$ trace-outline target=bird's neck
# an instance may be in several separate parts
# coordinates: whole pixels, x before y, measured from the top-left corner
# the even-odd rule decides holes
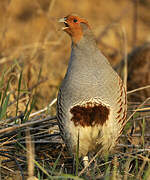
[[[99,51],[98,46],[97,48],[96,42],[93,36],[83,36],[78,43],[74,43],[72,40],[72,53],[79,54],[80,54],[80,58],[81,56],[85,56],[87,58],[89,57],[90,60],[92,54],[93,55],[97,52],[95,51]]]
[[[79,66],[78,70],[79,69],[88,69],[94,67],[92,66],[96,66],[103,67],[104,64],[109,64],[108,60],[102,54],[97,46],[95,39],[91,33],[90,35],[92,36],[83,36],[80,41],[76,44],[75,45],[73,41],[72,44],[71,57],[70,59],[69,66],[71,65],[72,67]]]
[[[72,42],[71,54],[70,63],[69,61],[69,66],[71,66],[71,69],[74,70],[74,68],[79,67],[76,69],[80,69],[82,71],[86,70],[92,67],[94,63],[94,61],[98,61],[97,60],[94,55],[98,53],[96,52],[100,50],[96,47],[96,43],[88,40],[88,39],[84,37],[76,44]]]

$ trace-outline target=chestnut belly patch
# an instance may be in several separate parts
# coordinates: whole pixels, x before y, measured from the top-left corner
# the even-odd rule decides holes
[[[107,107],[101,104],[95,104],[88,102],[84,105],[77,105],[73,107],[72,107],[70,111],[73,116],[72,115],[71,121],[73,121],[75,125],[76,126],[81,125],[82,127],[89,126],[102,125],[108,120],[109,112],[110,114],[110,109]]]

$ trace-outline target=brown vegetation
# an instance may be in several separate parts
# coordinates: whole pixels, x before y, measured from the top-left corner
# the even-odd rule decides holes
[[[25,145],[25,131],[26,127],[30,126],[30,132],[26,138],[30,138],[30,133],[34,139],[36,152],[35,157],[37,161],[43,162],[48,164],[48,169],[55,166],[56,160],[61,153],[61,157],[58,165],[60,173],[63,169],[66,173],[66,167],[72,168],[72,160],[70,160],[66,152],[62,146],[62,142],[60,138],[56,120],[52,119],[43,114],[36,117],[25,123],[21,113],[26,110],[29,99],[36,96],[36,101],[33,110],[35,111],[45,107],[56,97],[58,88],[66,70],[70,54],[70,48],[71,42],[69,37],[61,30],[61,26],[58,22],[58,19],[71,13],[75,13],[87,19],[93,30],[99,47],[108,58],[111,64],[115,65],[129,52],[136,46],[142,45],[150,40],[150,4],[149,0],[111,0],[107,1],[101,0],[76,0],[78,1],[70,0],[63,1],[57,0],[0,0],[0,80],[4,76],[4,83],[2,87],[0,81],[0,91],[3,95],[7,86],[7,82],[11,77],[8,91],[10,95],[9,103],[5,117],[7,119],[0,121],[0,154],[0,162],[6,160],[2,167],[4,175],[13,175],[12,179],[21,178],[21,171],[18,167],[22,166],[23,171],[26,167],[25,150],[20,151],[16,145],[16,141]],[[120,142],[122,147],[127,151],[118,153],[114,159],[108,164],[113,168],[115,166],[126,172],[124,178],[132,177],[134,173],[137,160],[139,163],[139,172],[135,172],[140,179],[144,173],[144,171],[148,166],[149,154],[143,149],[149,147],[150,134],[149,133],[149,112],[135,113],[133,119],[131,119],[125,128],[124,133]],[[130,115],[139,103],[133,104],[130,101],[128,111]],[[21,71],[23,71],[20,90],[18,86]],[[8,127],[13,124],[13,129],[2,131],[4,127]],[[55,107],[50,110],[51,115],[55,114]],[[19,115],[19,118],[8,119],[8,117]],[[34,146],[32,143],[28,145],[33,147],[33,152]],[[149,111],[149,104],[147,100],[147,106]],[[6,159],[11,159],[9,164]],[[103,169],[100,174],[105,170],[104,164]],[[28,120],[28,116],[26,116],[25,120]],[[15,109],[18,105],[18,111]],[[6,154],[11,158],[7,156],[3,159]],[[120,163],[121,167],[116,163]],[[132,86],[133,89],[137,87]]]
[[[149,11],[150,5],[149,1],[139,1],[137,11],[137,24],[135,21],[136,17],[134,1],[126,0],[128,1],[122,1],[110,0],[109,4],[105,1],[90,1],[80,0],[76,1],[70,0],[65,1],[45,0],[33,0],[32,2],[28,0],[23,1],[17,0],[11,1],[8,0],[4,1],[0,1],[0,48],[0,73],[1,75],[5,67],[9,67],[14,63],[15,59],[18,63],[15,67],[11,69],[9,75],[13,76],[11,84],[12,90],[16,90],[17,86],[16,82],[19,72],[22,68],[24,83],[26,84],[25,89],[30,89],[36,84],[39,71],[42,68],[41,78],[42,82],[38,87],[36,109],[39,109],[46,106],[56,95],[58,87],[64,75],[70,54],[70,38],[65,33],[61,31],[61,25],[58,24],[57,20],[61,17],[63,17],[73,12],[87,19],[92,27],[100,48],[109,59],[112,64],[116,64],[124,55],[124,42],[123,33],[125,32],[127,40],[127,48],[129,52],[132,49],[134,45],[139,45],[149,40],[149,33],[150,29],[149,22],[150,16]],[[11,97],[13,101],[16,97]],[[136,36],[135,33],[135,25],[136,27]]]

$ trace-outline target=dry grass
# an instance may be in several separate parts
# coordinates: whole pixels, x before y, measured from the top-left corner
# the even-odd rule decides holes
[[[120,1],[110,0],[109,5],[104,1],[86,1],[84,0],[76,2],[71,0],[63,2],[64,1],[44,0],[46,1],[36,0],[32,1],[32,3],[28,0],[23,1],[17,0],[11,1],[0,1],[1,8],[0,15],[1,26],[0,29],[0,74],[2,73],[4,68],[9,68],[15,62],[14,68],[11,68],[8,74],[13,77],[11,84],[13,92],[17,89],[16,84],[20,69],[23,69],[23,79],[26,89],[30,89],[35,85],[40,68],[42,68],[41,79],[43,81],[38,87],[37,91],[38,97],[37,95],[38,100],[36,104],[36,109],[40,109],[48,104],[56,95],[58,87],[65,73],[69,57],[70,45],[70,38],[65,33],[61,31],[61,28],[57,21],[60,18],[72,12],[74,12],[88,19],[92,27],[98,43],[101,49],[108,58],[112,64],[116,64],[124,55],[124,42],[122,29],[125,30],[127,40],[127,49],[128,53],[133,47],[134,36],[134,7],[132,1],[129,0],[125,1]],[[149,40],[149,3],[145,0],[138,5],[138,16],[136,40],[136,46]],[[12,94],[11,99],[15,99]],[[20,107],[21,111],[24,107]]]
[[[0,0],[0,5],[0,72],[0,108],[1,112],[0,119],[0,179],[22,179],[27,176],[33,178],[34,175],[40,179],[70,179],[80,179],[73,175],[73,159],[69,157],[60,137],[56,119],[51,117],[55,114],[55,105],[51,106],[52,100],[56,98],[58,88],[66,70],[69,57],[70,45],[70,40],[68,36],[62,32],[57,20],[62,17],[73,12],[78,14],[88,19],[93,29],[98,45],[102,51],[108,58],[112,65],[116,65],[122,58],[127,57],[127,53],[131,51],[135,45],[140,45],[149,40],[150,23],[149,25],[150,13],[149,14],[150,4],[148,0],[138,1],[138,5],[135,1],[128,0],[124,1],[109,0],[109,6],[107,1],[101,1],[97,0],[93,1],[80,0],[76,1],[70,0],[63,1],[53,0],[35,0],[31,1],[27,0],[22,1],[18,0],[8,0],[4,1]],[[150,150],[150,140],[149,127],[150,115],[149,111],[150,101],[145,103],[141,102],[129,102],[128,115],[130,117],[115,153],[104,160],[100,160],[97,155],[91,158],[90,168],[86,171],[83,170],[81,162],[78,166],[82,179],[99,179],[103,178],[108,179],[146,179],[150,178],[149,154]],[[142,89],[135,89],[128,93],[136,93]],[[127,84],[127,67],[125,70],[125,81]],[[139,107],[143,109],[139,111],[133,111]],[[28,170],[27,166],[32,167],[32,171]],[[27,153],[30,159],[25,158]],[[31,115],[31,111],[37,113]],[[27,128],[29,133],[25,134]],[[148,88],[150,84],[146,84]],[[48,103],[50,105],[47,109]]]

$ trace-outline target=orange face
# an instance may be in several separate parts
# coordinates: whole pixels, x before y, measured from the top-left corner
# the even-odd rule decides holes
[[[80,40],[83,35],[83,33],[82,28],[80,23],[83,23],[87,24],[89,28],[90,28],[87,21],[84,19],[77,17],[79,16],[68,15],[68,16],[61,19],[60,20],[59,22],[63,22],[65,25],[66,26],[62,29],[70,35],[75,43],[76,43]]]

